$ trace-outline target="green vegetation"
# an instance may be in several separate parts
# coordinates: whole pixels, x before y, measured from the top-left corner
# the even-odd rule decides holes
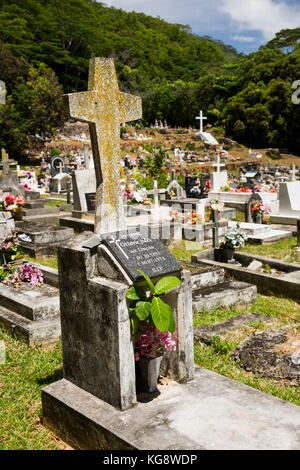
[[[41,424],[42,413],[41,406],[41,388],[53,382],[62,378],[62,354],[60,345],[51,351],[43,351],[40,347],[30,348],[20,340],[15,338],[10,334],[5,333],[0,330],[0,340],[5,342],[6,350],[6,364],[0,364],[0,450],[57,450],[65,448],[63,443]]]
[[[230,354],[235,348],[249,333],[251,329],[263,331],[267,329],[274,328],[274,324],[268,325],[258,321],[244,328],[240,333],[240,337],[236,337],[234,334],[228,333],[224,338],[216,337],[210,345],[199,343],[195,345],[195,362],[200,366],[225,376],[272,395],[300,406],[300,386],[295,387],[287,385],[284,381],[280,382],[260,377],[251,373],[245,371],[236,364],[231,361]],[[274,317],[283,324],[293,324],[300,321],[300,305],[291,300],[282,298],[268,297],[258,295],[258,299],[257,303],[248,308],[246,312],[258,313],[262,315],[269,315]],[[223,309],[221,308],[214,311],[194,315],[194,326],[205,325],[222,322],[241,313],[246,313],[235,308],[229,309]]]
[[[249,253],[255,255],[268,257],[282,260],[289,263],[300,263],[300,253],[295,249],[297,246],[297,241],[296,237],[292,237],[292,238],[288,240],[284,240],[268,245],[261,245],[247,244],[242,248],[238,250]]]
[[[30,261],[28,262],[40,264],[51,268],[58,269],[58,266],[57,257],[51,258],[41,257],[33,258],[30,256],[26,254],[24,255],[24,259]]]
[[[143,118],[145,124],[154,123],[155,119],[165,119],[173,126],[188,126],[195,123],[194,118],[200,107],[206,110],[210,123],[225,131],[227,135],[251,147],[268,147],[289,148],[300,155],[300,135],[298,131],[300,112],[300,107],[292,104],[292,83],[299,79],[300,63],[299,28],[279,32],[276,37],[257,52],[244,56],[240,55],[231,47],[209,37],[200,37],[192,34],[188,26],[169,24],[161,19],[134,12],[128,13],[92,0],[2,0],[0,15],[1,26],[0,41],[0,76],[8,85],[8,104],[1,107],[0,123],[5,125],[0,134],[0,139],[13,156],[28,147],[37,134],[44,138],[52,134],[64,119],[62,113],[62,90],[58,84],[57,77],[66,93],[87,90],[88,60],[93,56],[114,58],[121,89],[143,96]]]

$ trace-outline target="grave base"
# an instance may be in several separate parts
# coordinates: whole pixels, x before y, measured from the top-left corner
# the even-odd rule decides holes
[[[45,319],[32,321],[3,307],[0,307],[0,326],[6,330],[13,332],[16,336],[24,339],[29,346],[41,344],[45,347],[56,343],[59,341],[61,334],[61,327],[59,315]]]
[[[91,450],[219,450],[299,450],[300,438],[295,431],[299,425],[300,415],[299,407],[207,370],[195,367],[195,380],[183,385],[173,382],[168,382],[160,387],[161,394],[150,401],[145,401],[126,411],[120,411],[64,379],[42,389],[42,397],[44,424],[51,429],[65,441],[76,449]]]

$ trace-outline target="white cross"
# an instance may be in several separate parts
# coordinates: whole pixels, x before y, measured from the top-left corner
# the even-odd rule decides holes
[[[121,240],[117,240],[113,237],[110,237],[113,239],[108,243],[112,244],[112,243],[116,244],[120,251],[122,252],[126,259],[130,259],[129,258],[125,252],[119,244]]]
[[[200,116],[199,116],[194,119],[200,120],[200,131],[202,134],[203,130],[203,121],[208,119],[206,118],[208,117],[204,117],[203,115],[203,111],[201,109],[200,114]]]

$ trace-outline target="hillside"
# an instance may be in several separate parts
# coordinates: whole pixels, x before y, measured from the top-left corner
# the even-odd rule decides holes
[[[230,137],[249,147],[256,148],[277,148],[286,149],[300,156],[300,106],[292,102],[292,84],[300,79],[300,29],[284,30],[257,52],[245,56],[237,54],[234,48],[207,36],[202,37],[192,34],[189,26],[170,24],[161,19],[134,12],[128,13],[91,0],[2,0],[0,12],[0,78],[7,83],[8,95],[8,105],[0,108],[0,143],[17,156],[25,150],[36,137],[47,138],[59,127],[65,119],[62,108],[62,93],[86,90],[89,58],[94,56],[114,58],[121,90],[140,95],[143,99],[143,125],[149,125],[157,119],[165,120],[173,127],[195,125],[195,117],[203,108],[210,124],[218,126]]]
[[[34,64],[42,61],[55,71],[67,92],[85,89],[88,61],[91,56],[111,57],[115,59],[120,81],[126,89],[141,91],[152,80],[157,77],[161,80],[195,80],[208,71],[219,71],[225,62],[239,57],[235,50],[221,42],[217,43],[210,39],[204,39],[190,33],[187,26],[169,24],[165,21],[138,13],[129,13],[89,0],[3,0],[0,16],[0,39],[12,52]]]

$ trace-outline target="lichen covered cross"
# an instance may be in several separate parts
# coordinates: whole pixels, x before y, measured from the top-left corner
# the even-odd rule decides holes
[[[142,118],[142,101],[140,97],[127,94],[119,91],[118,82],[113,59],[95,58],[90,60],[88,91],[67,95],[70,118],[89,123],[96,177],[96,201],[95,224],[95,233],[100,234],[117,231],[123,229],[125,220],[123,214],[122,199],[120,195],[120,124]]]

